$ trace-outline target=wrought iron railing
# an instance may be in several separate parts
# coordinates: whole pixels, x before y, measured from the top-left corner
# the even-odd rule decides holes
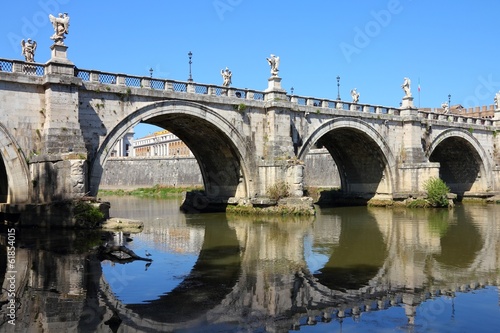
[[[0,71],[3,72],[20,73],[28,75],[37,76],[45,76],[45,65],[43,64],[27,62],[16,60],[0,59]]]

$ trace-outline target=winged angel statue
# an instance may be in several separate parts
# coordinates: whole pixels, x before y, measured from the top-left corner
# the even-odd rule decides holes
[[[26,63],[27,62],[34,62],[35,51],[37,47],[37,43],[30,38],[28,38],[26,42],[24,39],[21,41],[22,51],[22,55],[24,55]]]
[[[271,75],[274,76],[278,76],[278,73],[279,69],[278,69],[280,62],[280,58],[276,56],[273,53],[272,55],[271,53],[270,58],[266,58],[271,68]]]
[[[56,44],[64,45],[65,34],[69,34],[69,22],[70,18],[67,13],[59,13],[58,17],[56,17],[51,14],[49,14],[49,18],[54,28],[54,34],[50,37],[55,43]]]

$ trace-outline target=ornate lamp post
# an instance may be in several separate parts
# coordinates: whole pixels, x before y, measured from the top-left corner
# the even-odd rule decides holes
[[[191,82],[193,81],[192,76],[191,68],[192,62],[192,55],[193,55],[191,51],[190,50],[188,54],[189,60],[189,76],[188,81]]]
[[[337,86],[338,90],[337,88],[338,92],[337,99],[339,101],[341,100],[340,93],[340,76],[338,76],[336,77],[337,81]]]
[[[448,106],[451,111],[451,94],[449,94],[448,97]]]
[[[149,70],[150,74],[150,78],[152,78],[153,73],[153,69],[151,67]]]
[[[295,94],[294,93],[294,87],[291,87],[291,95]]]

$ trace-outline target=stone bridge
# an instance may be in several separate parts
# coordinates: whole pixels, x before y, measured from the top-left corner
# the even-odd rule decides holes
[[[303,197],[304,158],[311,148],[324,147],[330,152],[339,170],[342,196],[369,199],[400,199],[421,194],[425,180],[439,175],[458,196],[492,196],[498,193],[500,186],[499,152],[500,138],[496,135],[500,125],[500,110],[495,110],[493,118],[468,117],[464,114],[448,114],[414,108],[411,97],[404,96],[401,107],[390,107],[291,95],[281,88],[281,77],[271,76],[268,80],[268,88],[264,91],[219,86],[81,69],[67,59],[67,46],[53,45],[51,59],[46,64],[0,59],[0,86],[0,201],[10,205],[48,203],[97,193],[105,164],[115,144],[126,132],[139,123],[153,124],[173,132],[188,145],[198,161],[205,186],[205,195],[195,206],[201,210],[211,205],[243,202],[259,202],[266,197],[271,186],[288,183],[293,197]]]

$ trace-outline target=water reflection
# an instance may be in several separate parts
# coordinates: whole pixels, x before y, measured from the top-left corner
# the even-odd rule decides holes
[[[324,209],[314,218],[253,218],[216,214],[182,215],[177,200],[154,201],[129,198],[113,198],[112,215],[145,220],[145,230],[139,234],[112,234],[26,230],[17,230],[16,277],[19,300],[16,329],[43,328],[49,331],[107,332],[112,331],[142,332],[187,331],[263,331],[284,332],[309,327],[316,331],[353,328],[363,331],[395,330],[416,332],[431,329],[449,331],[475,327],[466,318],[481,318],[483,327],[495,329],[500,323],[498,292],[495,286],[499,284],[500,252],[500,206],[460,206],[452,210],[399,210],[356,207]],[[91,250],[103,242],[126,246],[140,255],[151,253],[152,263],[134,262],[123,265],[100,260]],[[2,236],[0,249],[2,254],[0,275],[6,288],[6,238]],[[468,316],[460,316],[455,310],[465,306]],[[5,322],[0,330],[9,328]]]

